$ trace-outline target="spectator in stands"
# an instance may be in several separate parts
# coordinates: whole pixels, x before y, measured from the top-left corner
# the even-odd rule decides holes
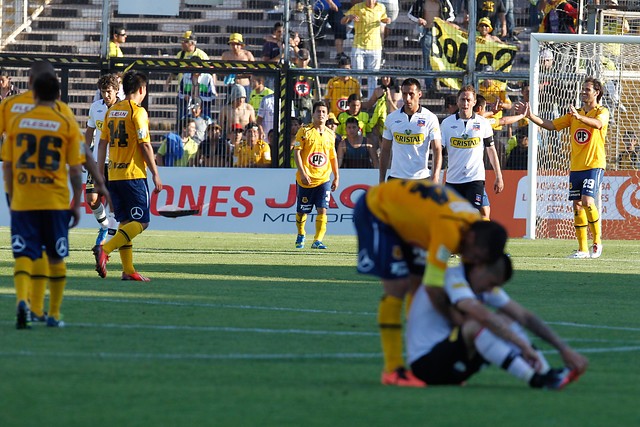
[[[432,51],[433,37],[433,21],[434,17],[439,17],[444,20],[450,22],[455,19],[453,8],[449,0],[416,0],[408,12],[408,18],[418,25],[419,40],[422,48],[423,71],[432,71],[430,60]],[[425,78],[425,92],[434,88],[434,80],[431,78]]]
[[[238,33],[232,33],[229,38],[228,44],[230,49],[222,53],[221,58],[224,61],[241,61],[254,62],[255,59],[252,53],[244,48],[245,44],[242,34]],[[225,84],[239,84],[246,88],[244,90],[250,90],[250,74],[230,74],[225,79]]]
[[[325,126],[334,132],[336,137],[335,142],[335,146],[336,150],[338,149],[339,145],[343,138],[336,131],[338,126],[338,122],[337,119],[333,113],[329,113],[328,116],[326,123],[325,121]]]
[[[233,167],[253,168],[260,167],[258,168],[271,167],[271,153],[269,144],[259,138],[259,126],[253,122],[247,125],[245,129],[245,140],[241,141],[234,150],[233,159]]]
[[[175,166],[179,167],[190,166],[194,166],[197,158],[198,144],[194,138],[196,131],[196,123],[191,118],[188,122],[181,136],[174,133],[169,133],[165,138],[158,150],[156,156],[156,162],[158,166]]]
[[[202,116],[211,117],[212,104],[217,95],[216,85],[217,81],[215,74],[195,72],[196,73],[184,73],[179,83],[178,92],[178,108],[180,112],[190,113],[188,106],[193,104],[195,99],[197,99],[202,109]]]
[[[293,104],[298,116],[305,125],[311,123],[311,114],[313,102],[313,87],[315,83],[315,79],[310,76],[304,76],[298,76],[294,84],[294,93],[295,95]],[[295,68],[305,69],[310,68],[309,66],[310,52],[306,49],[302,48],[298,52],[295,63]]]
[[[488,42],[501,42],[500,38],[491,34],[493,30],[490,19],[485,17],[486,18],[482,18],[478,21],[477,30],[477,36]]]
[[[203,167],[228,167],[230,164],[230,148],[226,141],[222,140],[222,128],[216,123],[212,123],[207,130],[207,135],[204,141],[199,145],[196,166]]]
[[[276,22],[273,27],[272,34],[265,37],[265,43],[264,43],[261,56],[263,61],[268,62],[279,62],[281,55],[282,50],[283,40],[284,27],[282,22]]]
[[[578,8],[575,0],[540,0],[539,8],[543,13],[543,17],[538,32],[545,33],[562,33],[575,34],[577,26]]]
[[[624,144],[624,150],[618,155],[617,160],[618,168],[622,170],[640,170],[640,146],[637,135],[632,132],[626,132],[623,138]]]
[[[379,168],[379,163],[378,155],[375,147],[364,137],[360,131],[358,119],[355,117],[349,117],[346,121],[346,137],[338,144],[337,155],[339,168]]]
[[[487,102],[487,113],[486,118],[492,118],[496,120],[492,125],[493,130],[502,130],[499,120],[503,115],[503,110],[510,110],[512,107],[512,103],[506,91],[506,85],[502,82],[494,80],[490,78],[487,78],[479,82],[479,94],[485,98]],[[482,67],[482,72],[491,72],[495,71],[493,67],[488,65]]]
[[[347,99],[352,94],[360,94],[360,84],[357,79],[348,75],[343,76],[338,76],[331,78],[327,84],[325,100],[329,108],[329,112],[330,112],[337,116],[341,112],[348,110]],[[351,69],[351,59],[348,57],[341,57],[338,62],[339,68],[346,69]]]
[[[238,123],[234,123],[232,127],[231,133],[228,138],[223,135],[223,138],[227,143],[229,147],[229,152],[230,160],[232,160],[233,154],[239,145],[243,141],[244,130],[243,126]]]
[[[289,58],[290,64],[293,64],[295,61],[299,51],[302,48],[301,43],[301,39],[299,33],[295,31],[289,31]]]
[[[363,103],[363,109],[371,111],[368,127],[371,133],[368,134],[369,140],[377,151],[384,129],[384,123],[388,114],[400,108],[402,103],[399,88],[392,78],[388,76],[383,76],[378,81],[378,86],[375,90],[373,96],[367,102]]]
[[[109,44],[109,50],[106,58],[119,57],[124,57],[123,53],[120,47],[120,45],[126,42],[127,35],[126,31],[124,27],[120,25],[112,26],[111,37]]]
[[[392,20],[387,16],[385,6],[377,2],[377,0],[366,0],[354,4],[345,15],[341,21],[344,25],[354,21],[355,29],[355,33],[351,55],[353,67],[357,70],[379,70],[382,63],[382,42],[380,34],[380,28],[381,24],[388,24]],[[372,76],[368,78],[368,97],[372,96],[375,86],[376,78]]]
[[[189,114],[186,118],[187,121],[194,121],[196,125],[196,135],[192,138],[199,144],[203,142],[206,136],[208,126],[212,123],[211,117],[203,114],[202,101],[198,98],[193,98],[188,110],[189,110]]]
[[[273,130],[274,122],[274,118],[275,98],[273,93],[262,99],[258,111],[257,109],[256,122],[260,129],[261,139],[264,139],[264,135],[268,135],[271,130]]]
[[[519,128],[516,132],[517,145],[510,152],[506,162],[505,169],[510,170],[528,170],[528,128]]]
[[[514,0],[503,0],[505,10],[506,32],[504,38],[505,41],[516,43],[519,43],[520,41],[517,37],[514,32],[515,28],[514,7]],[[502,26],[497,26],[497,32],[501,34],[505,33]]]
[[[297,133],[302,126],[301,121],[296,117],[291,116],[290,121],[290,135],[289,139],[290,143],[290,167],[296,169],[297,167],[295,160],[294,149],[293,149]]]
[[[381,38],[384,47],[384,41],[389,34],[390,34],[393,27],[394,23],[398,17],[399,13],[399,0],[379,0],[379,4],[380,3],[385,6],[386,12],[389,18],[390,22],[386,24],[380,24]]]
[[[315,2],[314,3],[314,16],[316,20],[315,26],[321,30],[317,35],[318,37],[322,37],[327,29],[329,29],[333,32],[334,38],[334,44],[336,52],[336,61],[340,60],[341,57],[346,56],[344,52],[344,41],[347,36],[347,27],[340,22],[344,16],[342,9],[342,5],[340,0],[320,0]],[[326,24],[322,25],[320,24],[326,20]]]
[[[253,107],[255,111],[259,110],[262,99],[267,96],[275,92],[271,89],[265,86],[265,80],[264,76],[260,75],[253,75],[251,78],[251,83],[252,89],[249,98],[249,104]]]
[[[18,93],[15,87],[11,81],[11,79],[9,75],[3,72],[0,76],[0,101],[7,97]]]
[[[223,130],[223,138],[231,134],[234,129],[234,125],[239,124],[241,129],[244,129],[248,124],[256,121],[255,115],[255,111],[251,105],[246,102],[246,92],[243,86],[236,84],[231,87],[228,99],[229,99],[229,103],[221,108],[219,120]]]
[[[447,95],[445,98],[444,102],[445,112],[447,115],[455,114],[458,110],[457,101],[457,97],[454,95]]]
[[[504,4],[502,0],[476,0],[477,4],[477,21],[476,26],[480,21],[481,19],[486,17],[490,19],[491,27],[501,30],[498,34],[493,34],[502,39],[507,36],[506,11]]]
[[[340,113],[337,117],[338,123],[337,133],[341,135],[343,138],[347,136],[346,127],[346,123],[349,118],[354,118],[358,121],[359,130],[363,136],[366,136],[371,130],[369,123],[370,118],[368,113],[362,110],[362,101],[359,94],[351,94],[347,100],[348,106],[347,111]]]

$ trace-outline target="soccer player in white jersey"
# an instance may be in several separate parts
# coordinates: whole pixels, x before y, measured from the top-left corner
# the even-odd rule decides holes
[[[503,191],[504,185],[498,156],[494,143],[493,132],[490,121],[473,111],[476,103],[476,93],[473,86],[469,85],[459,90],[457,97],[458,112],[444,119],[441,125],[442,138],[443,144],[448,153],[448,165],[446,175],[446,184],[453,188],[479,210],[482,206],[482,200],[485,190],[484,152],[486,151],[496,176],[493,188],[496,194]]]
[[[107,74],[100,77],[98,81],[98,88],[102,96],[100,100],[93,102],[90,108],[88,116],[87,127],[85,134],[85,142],[88,147],[92,147],[93,158],[97,161],[97,152],[98,146],[106,113],[109,108],[117,102],[121,100],[118,96],[120,81],[117,75],[113,74]],[[106,240],[109,229],[117,230],[117,225],[116,220],[108,215],[99,195],[95,190],[92,174],[87,174],[85,197],[100,227],[96,241],[96,245],[100,245]],[[107,171],[108,159],[107,154],[107,162],[104,166],[105,179],[108,179]]]
[[[435,308],[429,296],[429,287],[420,287],[416,292],[406,327],[407,359],[415,376],[430,385],[461,384],[488,363],[496,365],[535,388],[561,389],[585,372],[588,364],[587,359],[572,349],[540,318],[509,297],[501,287],[513,275],[510,257],[505,254],[492,264],[461,264],[447,269],[444,287],[449,303],[449,311]],[[533,348],[524,328],[557,349],[566,367],[552,370],[542,354]],[[488,307],[498,310],[492,312]]]
[[[402,97],[404,104],[401,108],[389,114],[385,121],[380,154],[379,181],[384,182],[387,178],[387,169],[389,173],[389,178],[416,179],[422,179],[431,177],[434,182],[439,183],[442,160],[442,151],[440,127],[436,115],[420,105],[420,99],[422,95],[420,84],[415,78],[409,78],[404,80],[401,86]],[[432,171],[429,170],[429,150],[430,146],[433,153],[432,160]],[[389,163],[391,157],[391,165],[389,170]]]

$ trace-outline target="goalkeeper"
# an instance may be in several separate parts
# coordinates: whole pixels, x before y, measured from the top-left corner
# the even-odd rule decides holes
[[[599,190],[603,177],[606,164],[605,145],[609,119],[609,110],[600,104],[603,94],[603,87],[600,81],[591,77],[587,77],[582,84],[581,94],[582,108],[578,109],[571,105],[568,113],[554,120],[543,119],[533,114],[528,103],[518,103],[515,108],[517,114],[524,114],[535,124],[550,131],[570,128],[571,147],[570,160],[570,173],[569,200],[573,200],[574,223],[579,246],[577,251],[568,257],[577,259],[586,258],[598,258],[602,255],[601,228],[600,215],[595,200],[595,196]],[[590,253],[588,247],[587,228],[591,231],[593,242]]]

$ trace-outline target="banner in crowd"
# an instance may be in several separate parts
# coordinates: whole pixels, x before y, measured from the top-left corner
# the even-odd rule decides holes
[[[434,22],[434,35],[431,60],[431,66],[434,71],[466,71],[468,44],[468,33],[462,30],[456,25],[435,17]],[[493,66],[496,71],[507,72],[511,70],[518,48],[512,45],[494,42],[489,42],[476,36],[476,64],[489,65]],[[439,79],[451,89],[459,90],[461,86],[460,80],[451,78]]]
[[[296,234],[295,220],[296,200],[295,169],[177,168],[160,167],[163,190],[151,197],[151,230],[160,230]],[[640,230],[640,179],[634,171],[626,172],[607,172],[603,181],[602,206],[603,227],[606,239],[623,239],[638,238],[637,233],[629,233],[629,230]],[[494,174],[487,170],[487,191],[491,205],[491,218],[503,224],[508,229],[510,237],[524,237],[529,198],[527,171],[508,171],[502,171],[506,189],[500,194],[493,193]],[[354,235],[352,209],[368,187],[378,183],[378,171],[374,169],[345,169],[340,171],[340,186],[332,195],[328,212],[328,234]],[[551,222],[572,221],[571,204],[567,199],[568,176],[541,176],[538,180],[537,209],[540,217]],[[165,218],[157,212],[167,205],[183,208],[199,208],[200,214],[178,218]],[[87,204],[83,202],[80,228],[99,228],[97,223]],[[0,226],[9,226],[9,216],[4,196],[0,203]],[[308,218],[307,232],[312,234],[315,229],[315,211]],[[149,179],[149,186],[153,189],[153,183]]]

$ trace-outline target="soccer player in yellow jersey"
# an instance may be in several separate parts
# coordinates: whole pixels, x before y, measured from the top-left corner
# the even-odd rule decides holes
[[[63,327],[60,311],[66,279],[66,266],[63,259],[69,254],[68,230],[79,222],[82,185],[82,165],[85,161],[85,145],[77,123],[59,111],[56,106],[60,88],[55,74],[42,74],[33,81],[33,91],[36,104],[34,108],[16,117],[7,130],[7,138],[2,148],[3,168],[4,179],[11,210],[11,237],[13,254],[15,259],[14,276],[17,304],[17,329],[30,328],[29,291],[34,271],[34,261],[42,257],[43,246],[48,256],[50,285],[50,310],[46,321],[49,327]],[[74,194],[70,205],[69,180]]]
[[[140,72],[131,70],[123,75],[123,88],[126,96],[125,100],[118,102],[107,111],[98,150],[98,164],[104,164],[108,143],[109,147],[108,185],[112,196],[115,218],[120,223],[117,234],[104,245],[97,245],[92,248],[96,261],[96,270],[103,279],[107,274],[106,265],[111,252],[118,249],[122,263],[122,280],[130,280],[147,282],[151,280],[137,272],[133,265],[132,240],[147,228],[150,220],[149,205],[149,191],[147,181],[147,167],[150,170],[156,193],[162,190],[162,185],[154,157],[154,153],[150,142],[148,114],[140,105],[146,96],[148,79],[146,75]]]
[[[29,290],[30,312],[31,321],[38,322],[43,322],[47,320],[44,308],[44,302],[46,290],[46,283],[49,276],[46,252],[42,251],[43,256],[34,261],[32,279],[30,283],[31,289]],[[5,134],[13,118],[34,108],[35,104],[32,89],[19,94],[5,98],[0,104],[0,136]],[[28,84],[30,88],[37,77],[44,74],[55,75],[55,71],[51,63],[44,61],[38,61],[33,63],[30,69]],[[54,106],[56,110],[75,122],[75,117],[69,106],[60,100],[56,100]],[[108,192],[102,180],[95,180],[95,192],[108,197]],[[97,169],[95,162],[91,156],[87,156],[85,165],[90,174],[94,174]]]
[[[330,193],[339,187],[339,174],[337,158],[335,147],[335,134],[325,124],[329,114],[327,106],[324,101],[319,101],[313,104],[312,123],[299,129],[295,137],[293,148],[297,171],[296,175],[297,189],[296,224],[298,232],[295,247],[299,249],[304,248],[305,236],[305,226],[307,217],[315,205],[317,213],[315,221],[317,227],[311,249],[327,249],[322,240],[326,232],[327,217],[326,212],[329,205]],[[329,180],[333,171],[333,181]]]
[[[587,77],[582,84],[581,96],[582,108],[578,109],[571,105],[568,113],[552,121],[540,118],[532,112],[528,103],[516,105],[516,112],[520,114],[525,113],[532,122],[541,127],[548,130],[561,130],[570,127],[571,151],[570,157],[569,194],[569,200],[573,200],[574,222],[579,248],[569,257],[578,259],[587,258],[598,258],[602,255],[601,228],[600,215],[595,200],[603,179],[606,164],[605,141],[607,133],[609,118],[609,109],[599,104],[603,94],[603,87],[600,81],[591,77]],[[591,232],[593,241],[590,254],[588,247],[587,226]]]
[[[364,196],[359,199],[354,209],[354,219],[359,245],[357,270],[361,273],[374,275],[381,278],[384,294],[378,307],[378,317],[384,360],[384,367],[381,379],[382,384],[423,388],[425,384],[404,367],[402,333],[402,307],[404,298],[414,293],[423,281],[435,307],[446,307],[446,297],[442,289],[448,260],[452,254],[460,254],[462,262],[466,264],[493,263],[502,255],[507,238],[506,229],[494,222],[482,221],[479,212],[467,201],[450,188],[438,185],[427,179],[416,180],[394,179],[370,188]]]

